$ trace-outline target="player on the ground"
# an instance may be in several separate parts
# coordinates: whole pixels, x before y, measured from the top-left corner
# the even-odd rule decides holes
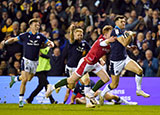
[[[86,75],[85,79],[80,79],[76,85],[74,90],[73,91],[70,104],[74,104],[75,99],[76,100],[76,104],[86,104],[86,100],[87,102],[84,91],[84,87],[87,85],[91,87],[92,88],[95,84],[95,83],[92,79],[91,81],[88,74],[88,78]],[[107,100],[112,101],[107,103],[109,104],[113,104],[111,105],[115,104],[119,104],[123,103],[127,105],[137,105],[137,102],[129,102],[122,98],[118,96],[114,95],[110,93],[106,93],[104,97],[106,101]],[[102,91],[98,90],[97,90],[94,96],[96,97],[96,99],[100,101],[99,99],[100,97],[99,98],[99,93]],[[79,95],[79,94],[82,96],[77,98],[76,96]]]
[[[21,84],[20,88],[19,101],[19,107],[23,107],[23,99],[26,87],[26,83],[31,80],[36,72],[36,70],[38,63],[39,52],[41,44],[45,43],[46,44],[51,47],[54,47],[54,44],[43,35],[40,32],[39,34],[40,25],[39,20],[35,19],[31,19],[29,22],[29,26],[30,30],[31,31],[23,33],[16,37],[11,38],[5,41],[5,40],[1,42],[2,48],[5,45],[14,43],[15,42],[20,41],[22,43],[23,47],[23,56],[21,64],[22,66],[21,76],[15,77],[11,77],[11,80],[10,87],[17,81],[22,81]]]
[[[130,43],[134,34],[134,33],[130,31],[125,31],[124,33],[123,29],[125,28],[126,21],[124,16],[118,15],[115,19],[115,23],[116,25],[111,34],[111,36],[113,36],[117,37],[116,41],[112,42],[111,45],[110,63],[111,74],[112,82],[111,84],[107,85],[106,86],[102,92],[101,94],[102,98],[104,96],[106,92],[108,92],[113,89],[117,88],[117,87],[119,83],[119,79],[121,71],[124,69],[131,71],[137,74],[136,75],[135,79],[137,88],[136,94],[139,95],[137,96],[141,95],[145,97],[147,97],[151,96],[143,91],[142,92],[141,86],[143,70],[135,61],[130,58],[129,57],[126,52],[126,49]]]
[[[111,32],[113,28],[111,28],[113,27],[108,25],[104,27],[102,31],[103,31],[103,35],[101,35],[93,45],[91,49],[85,57],[80,60],[78,66],[73,74],[68,78],[63,79],[54,85],[48,85],[47,92],[46,91],[46,96],[47,98],[50,94],[51,96],[52,91],[58,88],[59,87],[66,85],[71,89],[75,86],[75,82],[79,80],[83,74],[84,75],[86,72],[90,72],[91,71],[101,78],[92,89],[92,90],[89,89],[87,97],[90,97],[88,98],[93,99],[93,103],[97,103],[94,100],[94,93],[107,82],[110,80],[108,79],[110,79],[108,74],[98,62],[102,56],[106,54],[107,50],[110,49],[110,45],[109,44],[110,42],[114,42],[116,38],[114,37],[110,37]]]

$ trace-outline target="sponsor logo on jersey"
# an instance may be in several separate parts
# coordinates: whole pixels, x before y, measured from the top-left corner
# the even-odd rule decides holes
[[[28,40],[30,41],[26,44],[28,45],[39,46],[38,40],[32,41],[34,40]]]

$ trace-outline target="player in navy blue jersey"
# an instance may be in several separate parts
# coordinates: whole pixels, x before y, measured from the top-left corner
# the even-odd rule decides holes
[[[136,93],[139,96],[150,97],[150,95],[141,90],[141,86],[143,70],[138,64],[127,55],[126,50],[128,48],[133,48],[135,47],[128,46],[132,40],[132,38],[134,35],[134,33],[130,31],[125,31],[124,33],[123,29],[125,28],[126,21],[124,16],[118,15],[115,19],[115,23],[116,25],[111,34],[111,36],[116,36],[117,38],[117,40],[111,43],[110,42],[111,48],[110,63],[111,71],[112,83],[106,86],[102,92],[101,94],[102,98],[104,96],[106,92],[108,92],[113,89],[117,88],[117,87],[119,83],[119,78],[120,74],[124,68],[125,69],[131,71],[135,73],[136,73],[136,75],[135,79],[137,88]]]
[[[23,47],[23,56],[21,64],[21,76],[15,77],[11,77],[10,87],[17,81],[22,81],[21,84],[20,88],[19,101],[19,107],[23,107],[23,99],[26,87],[26,83],[31,80],[36,72],[37,67],[38,63],[38,60],[40,48],[42,44],[46,44],[50,47],[54,47],[54,44],[43,35],[40,32],[39,34],[40,25],[39,20],[35,19],[31,19],[29,22],[29,30],[31,31],[23,33],[16,37],[12,38],[9,39],[5,41],[5,40],[1,42],[2,47],[4,47],[4,45],[11,44],[15,42],[20,41],[22,43]]]
[[[78,28],[73,24],[72,23],[69,29],[70,29],[70,37],[69,42],[64,49],[63,52],[64,57],[67,58],[66,71],[68,77],[70,77],[75,70],[78,64],[79,60],[87,54],[90,49],[90,47],[88,43],[84,40],[83,39],[83,30],[80,28]],[[66,93],[64,100],[63,104],[64,102],[64,105],[67,100],[70,92],[70,90],[68,87]]]

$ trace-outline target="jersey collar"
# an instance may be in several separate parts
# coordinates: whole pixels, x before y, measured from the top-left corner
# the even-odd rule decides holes
[[[117,26],[114,27],[118,29],[121,30],[118,26]]]
[[[35,34],[34,34],[30,31],[29,30],[29,34],[34,35],[36,35],[40,32],[38,32]]]

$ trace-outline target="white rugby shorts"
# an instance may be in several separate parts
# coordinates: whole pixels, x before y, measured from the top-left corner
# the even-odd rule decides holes
[[[38,65],[38,61],[33,61],[28,59],[24,57],[23,56],[21,64],[22,70],[23,71],[24,71],[35,74],[36,72],[37,67]]]
[[[116,75],[116,76],[120,74],[124,68],[131,60],[132,59],[128,56],[127,55],[126,59],[119,61],[110,61],[110,71],[112,75]]]

